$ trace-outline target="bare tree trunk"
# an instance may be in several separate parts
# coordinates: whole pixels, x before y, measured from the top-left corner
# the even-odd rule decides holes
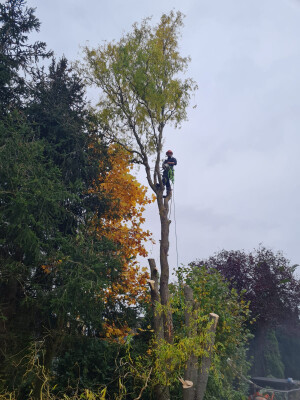
[[[196,392],[196,396],[195,400],[203,400],[206,389],[209,373],[211,362],[212,353],[215,340],[215,334],[219,317],[217,314],[211,313],[208,315],[210,316],[209,323],[213,322],[211,326],[208,331],[210,335],[210,339],[206,349],[208,355],[202,358],[200,370],[198,372],[197,387]]]
[[[153,313],[153,323],[154,331],[156,336],[157,342],[156,346],[159,346],[160,341],[164,340],[164,326],[162,314],[157,309],[157,305],[160,304],[159,285],[159,276],[155,261],[154,259],[148,259],[149,264],[151,273],[151,278],[149,283],[151,290],[151,301]],[[169,386],[159,384],[154,387],[154,395],[156,400],[170,400]]]
[[[185,305],[185,323],[187,330],[187,336],[191,337],[197,334],[197,325],[195,311],[195,305],[193,297],[193,292],[190,286],[185,285],[184,289]],[[184,380],[193,381],[193,387],[184,389],[183,394],[183,400],[194,400],[196,393],[196,389],[198,369],[198,357],[193,354],[191,354],[187,362],[186,369],[184,375]]]
[[[168,262],[169,240],[169,226],[171,221],[169,221],[168,216],[169,207],[168,205],[171,195],[164,199],[163,198],[163,190],[156,191],[161,227],[160,254],[160,263],[161,271],[160,282],[158,282],[158,272],[154,260],[150,259],[149,262],[151,273],[151,279],[149,283],[151,288],[151,297],[154,319],[153,321],[154,329],[158,342],[161,340],[165,340],[169,343],[173,343],[173,329],[172,312],[169,307],[170,294],[169,293],[169,266]],[[160,384],[155,386],[154,391],[155,400],[170,400],[169,386]],[[157,313],[157,301],[163,306],[163,310],[162,314]]]
[[[158,272],[154,260],[150,259],[149,262],[151,273],[151,279],[149,282],[151,289],[151,296],[154,318],[154,330],[158,339],[164,339],[169,343],[173,343],[173,328],[172,313],[169,307],[170,294],[169,293],[169,266],[168,262],[169,240],[169,226],[171,221],[167,218],[169,209],[168,203],[172,194],[163,200],[162,192],[157,192],[157,202],[159,210],[161,226],[160,255],[161,276],[160,279],[160,289],[158,293]],[[214,323],[209,329],[210,339],[206,349],[208,356],[202,358],[201,369],[198,368],[198,358],[192,354],[188,360],[184,377],[184,381],[193,381],[193,387],[184,390],[183,395],[183,400],[203,400],[206,389],[209,373],[211,363],[212,351],[215,339],[215,333],[219,316],[210,312],[210,321]],[[184,290],[186,306],[185,316],[185,320],[188,336],[192,336],[197,334],[197,326],[195,312],[195,307],[192,289],[186,285]],[[162,385],[157,385],[154,389],[154,393],[156,400],[170,400],[170,395],[168,386]],[[156,305],[158,301],[165,308],[162,316],[156,312]]]
[[[151,301],[153,313],[153,326],[156,337],[158,341],[162,340],[164,339],[163,322],[162,314],[157,311],[157,304],[160,304],[159,285],[159,276],[155,261],[154,259],[148,259],[149,264],[151,273],[151,279],[149,283],[151,290]]]
[[[159,210],[161,226],[160,254],[161,277],[160,280],[160,289],[161,303],[164,308],[165,306],[165,311],[163,315],[164,321],[164,336],[165,340],[169,343],[173,343],[173,330],[172,313],[170,309],[168,309],[170,296],[169,295],[169,266],[168,262],[169,240],[169,226],[171,221],[168,218],[168,211],[169,209],[168,204],[171,194],[163,200],[162,192],[158,193],[157,200]]]

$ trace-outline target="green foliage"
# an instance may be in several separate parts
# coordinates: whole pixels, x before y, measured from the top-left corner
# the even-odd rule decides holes
[[[204,399],[207,400],[244,400],[248,399],[247,392],[248,394],[248,385],[242,381],[238,381],[234,379],[232,375],[231,376],[227,374],[225,376],[214,374],[210,374],[207,385],[207,387]]]
[[[195,263],[192,266],[199,266],[206,265],[209,270],[218,270],[231,286],[238,291],[249,304],[251,314],[255,319],[249,327],[254,336],[250,344],[250,355],[254,360],[251,373],[255,376],[266,376],[270,374],[278,377],[283,376],[283,367],[280,358],[284,361],[284,367],[288,372],[290,364],[296,355],[289,350],[290,359],[284,355],[284,351],[279,352],[276,338],[271,332],[275,329],[277,335],[278,325],[284,331],[288,331],[290,326],[295,333],[295,337],[300,336],[296,333],[299,329],[300,282],[295,275],[295,270],[297,266],[292,264],[280,251],[276,252],[261,246],[248,253],[241,251],[228,251],[222,250],[206,260]]]
[[[120,344],[108,342],[97,338],[79,337],[66,338],[66,339],[53,365],[54,381],[56,385],[55,393],[59,393],[70,394],[75,388],[82,392],[86,387],[96,392],[100,386],[105,387],[109,386],[109,392],[113,393],[117,391],[118,381],[118,374],[116,371],[116,363],[119,358],[124,352],[123,348]]]
[[[222,352],[225,351],[224,356],[230,357],[230,353],[234,352],[239,346],[243,346],[247,343],[250,336],[249,330],[244,326],[250,317],[249,304],[244,301],[242,295],[240,296],[234,288],[230,289],[229,285],[221,276],[218,272],[209,270],[204,266],[200,268],[192,267],[180,268],[177,273],[180,288],[184,282],[189,285],[193,290],[195,298],[199,306],[200,314],[203,318],[211,312],[218,314],[219,318],[216,340],[216,347],[220,342]],[[180,301],[183,302],[182,293]]]
[[[63,206],[70,194],[61,181],[61,172],[51,161],[46,159],[44,155],[44,142],[34,139],[34,133],[22,114],[14,112],[0,122],[1,143],[0,148],[1,158],[0,169],[1,181],[0,185],[2,210],[1,215],[1,255],[5,258],[5,262],[29,265],[40,263],[45,259],[45,253],[49,258],[49,253],[54,246],[54,232],[60,225],[65,218],[67,211]]]
[[[106,282],[116,276],[120,265],[112,254],[114,248],[105,238],[98,240],[69,205],[73,202],[79,203],[80,197],[67,186],[62,178],[62,171],[46,154],[45,149],[46,145],[45,140],[36,138],[30,125],[21,113],[13,112],[0,122],[1,139],[0,186],[1,196],[0,245],[0,265],[1,311],[3,320],[1,328],[3,333],[1,340],[3,351],[0,360],[4,382],[12,372],[15,364],[19,365],[13,384],[17,387],[21,385],[26,368],[26,350],[33,340],[40,342],[39,354],[49,354],[45,359],[46,368],[49,368],[58,344],[65,336],[79,333],[93,335],[101,331],[102,317],[104,310],[103,298]],[[52,339],[44,341],[45,335]],[[78,230],[71,229],[72,223]]]
[[[187,361],[191,354],[197,355],[200,364],[203,356],[208,356],[208,346],[211,341],[210,325],[207,320],[210,312],[216,312],[220,317],[216,333],[212,362],[207,389],[205,396],[205,400],[245,400],[248,388],[240,375],[247,375],[249,364],[246,359],[247,344],[251,336],[245,324],[249,319],[249,306],[237,293],[234,289],[230,289],[228,284],[217,271],[208,271],[205,267],[199,268],[188,267],[179,269],[177,273],[178,283],[171,285],[172,300],[168,308],[157,304],[157,313],[166,313],[171,307],[173,318],[175,335],[172,345],[164,340],[157,341],[154,337],[148,341],[148,350],[135,352],[135,343],[139,336],[135,336],[129,344],[129,351],[124,358],[129,376],[123,383],[127,387],[132,388],[131,379],[134,379],[134,386],[137,392],[147,383],[147,388],[144,393],[145,399],[157,384],[169,385],[172,399],[182,399],[182,389],[178,377],[183,376]],[[186,311],[192,312],[185,304],[183,289],[185,283],[192,287],[197,306],[193,311],[193,333],[187,331],[184,316]]]
[[[102,96],[99,103],[99,116],[104,128],[108,135],[113,136],[115,140],[120,141],[125,147],[134,151],[140,162],[144,161],[143,156],[161,151],[162,137],[162,130],[167,123],[173,123],[177,126],[187,117],[186,109],[190,99],[190,93],[195,90],[196,86],[192,79],[182,80],[180,76],[185,70],[189,61],[189,57],[181,57],[178,51],[178,42],[179,30],[182,26],[183,17],[181,13],[172,13],[168,15],[164,14],[159,24],[153,28],[149,23],[149,19],[145,19],[140,25],[134,23],[133,30],[118,41],[102,45],[96,49],[85,48],[86,62],[84,70],[89,82],[96,85],[102,89]]]
[[[171,386],[175,386],[178,381],[178,376],[182,375],[188,360],[191,354],[195,354],[195,356],[200,357],[207,355],[207,351],[205,349],[205,344],[209,342],[210,338],[207,332],[208,328],[209,328],[207,315],[203,316],[200,312],[194,313],[194,321],[195,325],[198,329],[194,335],[190,336],[188,335],[184,325],[184,313],[186,309],[184,302],[181,303],[180,298],[183,294],[183,293],[173,291],[172,307],[171,308],[176,326],[173,343],[169,343],[164,340],[157,341],[152,343],[154,358],[154,379],[155,383]],[[163,307],[159,305],[157,307],[157,312],[162,314],[167,312],[169,307]]]
[[[11,107],[21,106],[21,99],[26,93],[26,87],[25,80],[19,73],[20,69],[28,72],[32,64],[42,58],[47,58],[51,56],[52,52],[46,50],[46,44],[42,42],[36,42],[33,44],[28,44],[28,34],[33,31],[38,31],[40,27],[40,21],[35,17],[33,8],[26,8],[24,0],[7,0],[0,4],[0,114],[6,114]]]
[[[72,69],[64,57],[57,62],[53,59],[47,73],[43,70],[36,70],[32,77],[32,82],[33,86],[30,93],[30,99],[28,103],[27,111],[29,119],[32,123],[38,133],[40,139],[44,139],[46,146],[45,151],[47,158],[50,158],[60,169],[65,183],[74,187],[78,186],[79,191],[86,188],[81,185],[89,183],[97,176],[91,176],[92,170],[88,158],[91,151],[88,151],[88,145],[91,141],[90,134],[86,132],[89,127],[89,113],[86,106],[85,97],[85,88],[80,77]]]
[[[281,360],[281,357],[279,349],[278,340],[277,341],[275,330],[269,330],[266,335],[266,339],[265,343],[264,354],[263,354],[265,362],[266,368],[266,376],[269,376],[279,378],[284,378],[285,376],[284,370],[284,366]]]
[[[0,127],[0,355],[0,392],[10,391],[20,398],[38,398],[50,388],[52,362],[60,352],[62,344],[75,337],[95,338],[101,334],[105,310],[104,297],[106,287],[118,276],[121,264],[116,257],[115,246],[104,237],[97,236],[89,223],[94,214],[100,215],[110,202],[100,194],[94,195],[89,191],[96,176],[100,174],[98,157],[105,157],[106,150],[84,100],[84,87],[79,77],[72,70],[64,58],[57,63],[53,61],[47,74],[44,70],[30,71],[30,91],[24,77],[24,69],[28,72],[32,62],[44,54],[44,43],[27,44],[27,33],[40,26],[31,9],[27,9],[23,0],[13,0],[1,5],[0,12],[1,25],[0,37],[3,53],[0,58],[1,102]]]
[[[180,267],[177,273],[178,283],[174,288],[181,309],[184,309],[183,284],[186,283],[193,289],[195,299],[197,303],[199,331],[203,335],[208,314],[213,312],[219,315],[219,321],[217,326],[212,363],[205,399],[243,399],[247,392],[247,387],[241,379],[241,374],[246,375],[250,366],[246,359],[247,345],[251,336],[246,324],[250,317],[249,308],[249,304],[245,302],[235,289],[230,289],[229,285],[221,276],[218,272],[206,269],[206,267],[189,267]],[[181,317],[174,320],[179,329],[184,332],[183,314]],[[200,345],[203,350],[203,345],[208,338],[204,339]]]
[[[299,363],[300,355],[300,328],[299,323],[295,325],[292,324],[280,326],[275,330],[277,341],[278,339],[279,350],[281,357],[282,362],[284,365],[285,377],[293,377],[293,379],[300,379]]]

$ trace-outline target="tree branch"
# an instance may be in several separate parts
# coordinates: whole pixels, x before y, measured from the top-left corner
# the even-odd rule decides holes
[[[143,393],[146,388],[147,388],[149,379],[151,375],[152,371],[152,367],[151,367],[145,383],[145,384],[141,390],[139,396],[133,400],[140,400]]]

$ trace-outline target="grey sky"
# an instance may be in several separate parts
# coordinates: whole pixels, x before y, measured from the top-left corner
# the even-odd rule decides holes
[[[192,103],[198,107],[189,111],[189,121],[184,123],[181,130],[168,129],[165,150],[171,148],[178,160],[175,181],[175,198],[179,263],[186,263],[199,258],[206,257],[221,249],[240,249],[251,250],[260,243],[275,250],[280,250],[295,263],[300,262],[299,242],[300,232],[299,202],[300,188],[299,178],[300,162],[299,154],[300,102],[300,2],[293,0],[188,0],[184,1],[154,0],[150,1],[134,0],[121,1],[81,0],[29,0],[28,4],[37,8],[36,13],[42,23],[39,40],[44,40],[59,58],[64,53],[71,61],[80,58],[79,45],[89,44],[95,46],[107,40],[117,39],[135,23],[148,16],[153,16],[153,22],[157,22],[163,12],[168,12],[172,9],[181,11],[186,15],[181,44],[181,55],[190,55],[192,59],[187,76],[193,77],[200,87]],[[155,204],[147,212],[147,227],[154,232],[155,240],[159,240],[159,223]],[[172,267],[176,266],[174,223],[172,223],[170,257]],[[158,259],[157,245],[150,248],[152,255]]]

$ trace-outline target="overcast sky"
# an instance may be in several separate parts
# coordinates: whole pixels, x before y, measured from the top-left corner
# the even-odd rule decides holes
[[[42,24],[38,39],[45,41],[58,57],[64,54],[69,60],[81,59],[80,45],[96,46],[104,41],[118,40],[122,34],[130,30],[133,23],[153,15],[153,23],[157,23],[162,13],[177,9],[186,15],[180,46],[182,56],[192,56],[188,75],[197,81],[199,88],[192,103],[197,105],[196,109],[191,108],[188,113],[189,121],[184,123],[180,130],[168,129],[165,150],[172,149],[178,162],[175,174],[175,200],[179,264],[210,256],[218,250],[251,250],[261,243],[275,251],[280,250],[294,263],[300,263],[299,237],[300,233],[299,199],[300,191],[300,159],[299,155],[300,101],[300,2],[296,0],[153,0],[149,1],[141,0],[29,0],[27,4],[37,8],[36,13]],[[156,204],[147,211],[147,228],[153,231],[157,244],[149,247],[153,257],[158,260],[159,223]],[[170,263],[173,268],[177,265],[175,239],[174,206],[173,202],[171,232]]]

